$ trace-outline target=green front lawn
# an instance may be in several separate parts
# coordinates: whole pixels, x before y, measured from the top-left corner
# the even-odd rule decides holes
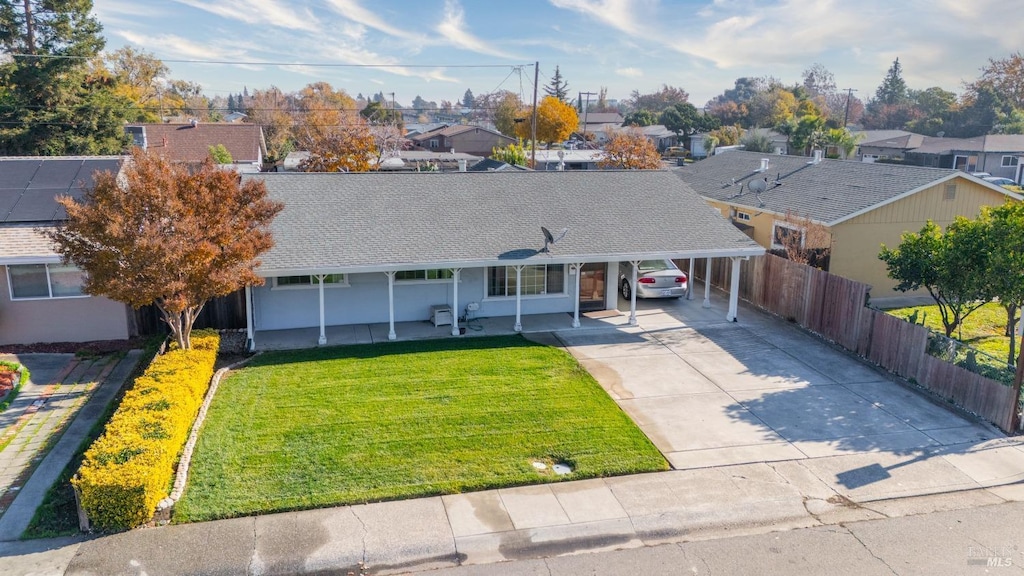
[[[1009,349],[1009,338],[1005,336],[1006,312],[998,303],[991,302],[970,314],[958,329],[953,332],[952,337],[1005,363],[1008,359]],[[940,313],[936,305],[886,310],[887,313],[908,320],[917,310],[917,324],[921,323],[941,334],[945,334]]]
[[[562,350],[537,344],[515,336],[435,340],[329,348],[263,354],[222,382],[210,410],[194,456],[187,489],[175,512],[175,521],[196,521],[261,513],[471,491],[565,479],[576,479],[668,469],[661,454],[576,360]],[[569,464],[575,472],[562,477],[534,468],[534,461]]]

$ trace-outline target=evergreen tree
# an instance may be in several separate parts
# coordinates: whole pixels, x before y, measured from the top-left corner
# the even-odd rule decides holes
[[[228,112],[234,112],[237,110],[235,102],[234,95],[229,93],[227,100],[227,106]]]
[[[566,101],[568,94],[568,87],[567,83],[562,76],[560,72],[560,68],[557,66],[553,77],[549,85],[543,88],[546,94],[554,97],[563,102]]]
[[[0,4],[0,50],[14,57],[0,67],[0,155],[23,155],[112,154],[122,152],[128,141],[122,126],[133,104],[126,97],[115,94],[113,79],[103,67],[95,68],[90,62],[98,56],[104,45],[99,22],[89,15],[92,9],[92,0],[25,0]]]
[[[474,95],[471,90],[472,89],[467,89],[463,96],[462,103],[463,108],[475,108],[475,99]]]
[[[898,58],[896,58],[887,73],[881,85],[876,89],[875,100],[881,104],[890,105],[900,104],[904,102],[908,99],[908,90],[905,82],[902,77],[902,68],[899,62]]]

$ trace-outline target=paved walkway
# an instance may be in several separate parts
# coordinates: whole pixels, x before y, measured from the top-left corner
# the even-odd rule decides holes
[[[668,472],[521,487],[419,499],[286,513],[135,531],[80,543],[0,543],[0,556],[11,565],[40,573],[149,575],[191,573],[281,574],[358,571],[360,561],[375,575],[643,546],[986,506],[1024,499],[1024,438],[1006,438],[988,426],[962,419],[861,363],[781,321],[743,307],[738,324],[722,322],[724,301],[707,310],[697,301],[643,302],[639,328],[613,327],[537,335],[576,354],[661,449],[676,469]]]
[[[120,361],[114,357],[80,358],[67,354],[31,354],[1,357],[22,363],[30,370],[31,378],[10,408],[0,416],[0,442],[9,442],[0,454],[0,541],[18,539],[27,526],[46,492],[73,456],[82,440],[104,411],[107,405],[123,384],[140,355],[140,351],[131,351]]]

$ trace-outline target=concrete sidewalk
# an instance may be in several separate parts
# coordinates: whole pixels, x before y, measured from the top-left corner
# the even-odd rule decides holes
[[[72,360],[65,368],[68,378],[61,387],[66,398],[46,401],[47,419],[51,430],[67,419],[73,418],[57,442],[44,457],[7,509],[0,515],[0,542],[19,539],[26,529],[49,489],[70,462],[82,441],[104,412],[107,406],[121,388],[141,356],[141,350],[131,350],[120,360],[107,358],[105,362],[95,362]],[[42,446],[48,436],[30,429],[31,421],[18,434],[9,449],[16,446],[22,436],[32,434],[35,442]],[[0,462],[7,468],[14,468],[8,460],[21,460],[6,450],[0,454]],[[83,406],[80,399],[70,401],[73,396],[84,394],[86,386],[88,399]],[[26,365],[31,366],[32,360],[24,359]]]

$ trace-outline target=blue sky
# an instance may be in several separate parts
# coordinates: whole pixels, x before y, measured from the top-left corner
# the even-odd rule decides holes
[[[1024,12],[1001,0],[522,0],[515,2],[486,0],[101,0],[94,0],[94,13],[103,25],[109,51],[127,45],[148,50],[169,64],[172,77],[199,82],[209,96],[274,85],[289,92],[314,81],[325,81],[352,94],[394,93],[398,102],[408,104],[417,94],[428,100],[459,100],[467,88],[478,94],[502,88],[531,97],[534,61],[539,61],[540,85],[547,84],[557,64],[573,93],[607,87],[609,99],[626,99],[632,91],[653,92],[663,84],[685,88],[698,107],[733,84],[737,77],[771,75],[791,84],[800,80],[802,70],[819,61],[834,73],[839,88],[856,88],[861,99],[871,96],[894,58],[899,57],[909,87],[921,89],[936,85],[959,93],[963,81],[973,80],[989,57],[1002,58],[1021,48],[1019,31],[1024,27]],[[229,64],[193,64],[173,60],[219,61]],[[519,72],[514,66],[530,64]]]

